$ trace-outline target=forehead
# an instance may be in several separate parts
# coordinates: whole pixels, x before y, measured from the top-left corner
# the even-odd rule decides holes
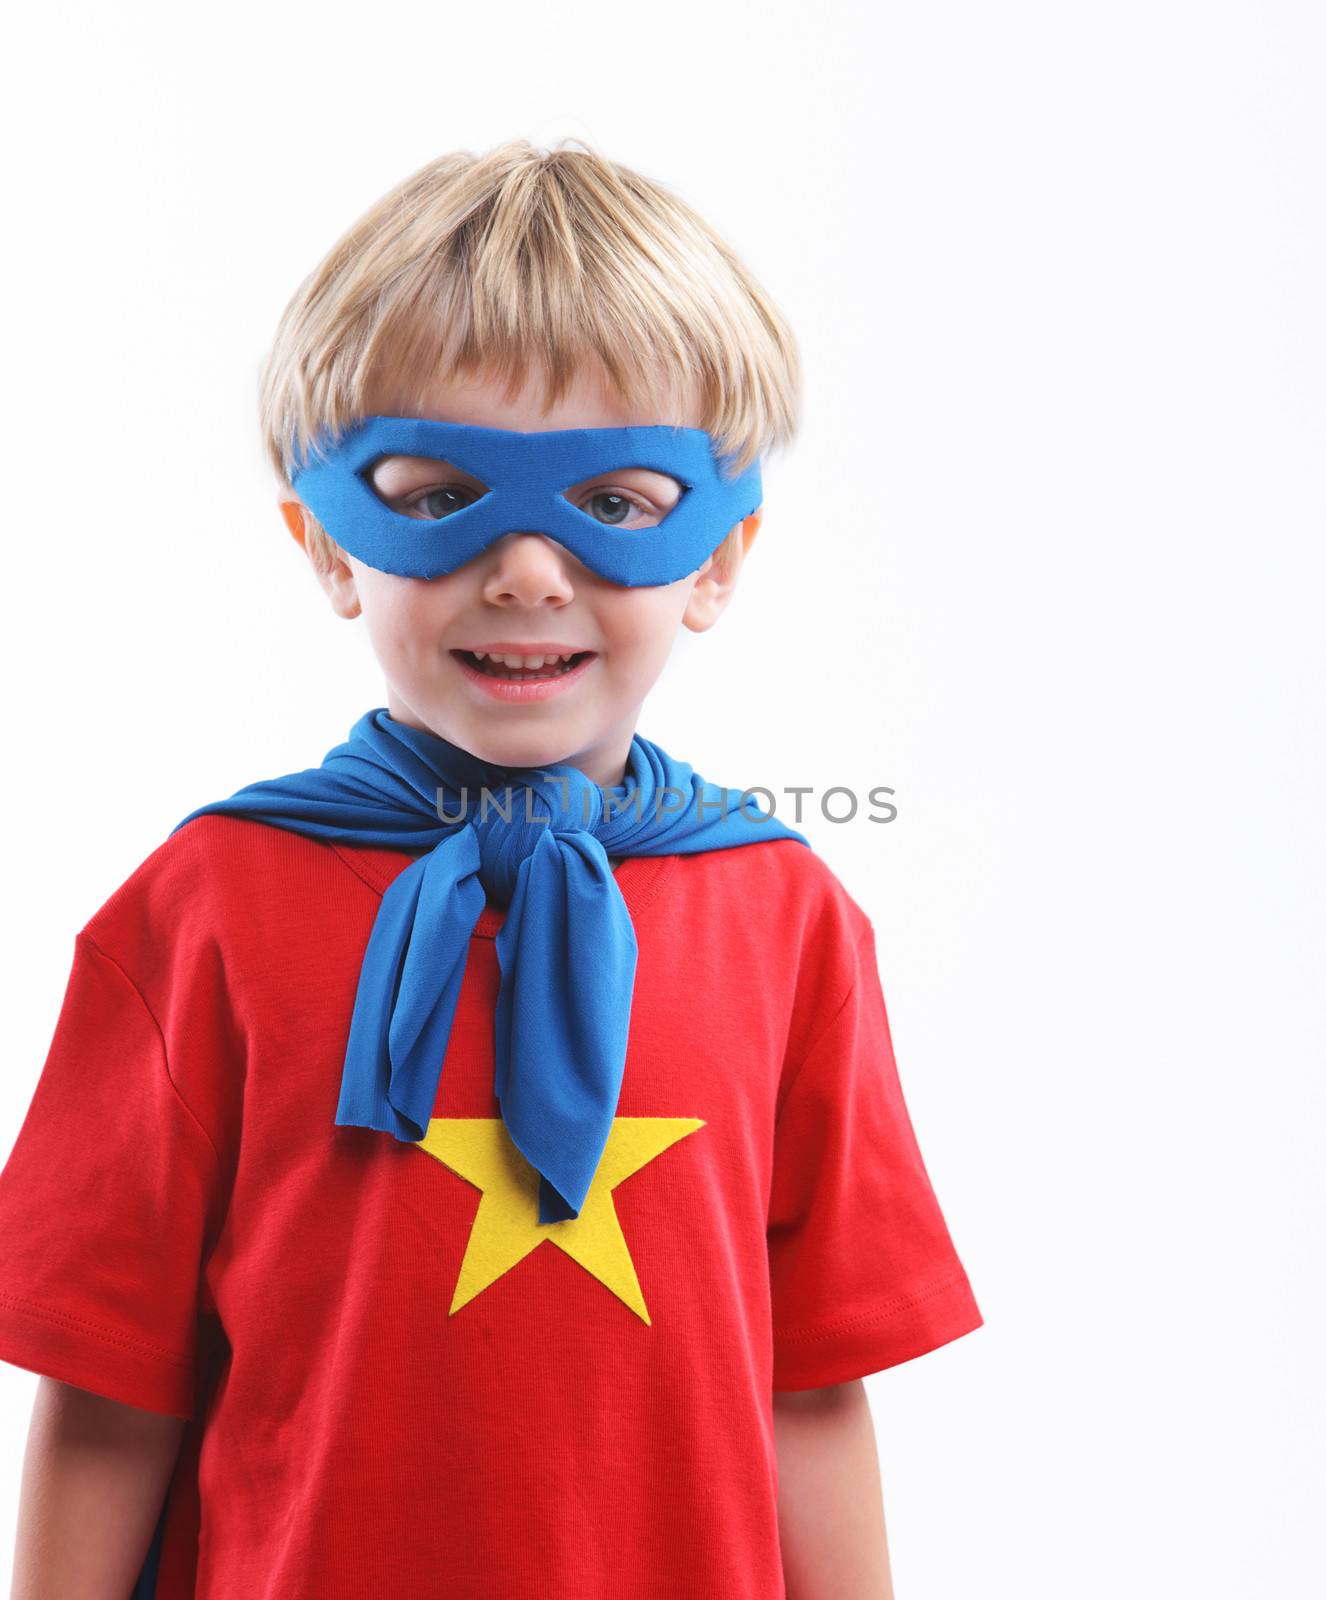
[[[700,426],[695,405],[661,384],[642,384],[643,392],[628,398],[617,389],[600,366],[589,363],[576,368],[557,390],[542,367],[510,380],[493,371],[470,374],[436,373],[421,385],[410,387],[385,381],[369,385],[364,413],[400,416],[523,432],[669,425],[694,428]]]

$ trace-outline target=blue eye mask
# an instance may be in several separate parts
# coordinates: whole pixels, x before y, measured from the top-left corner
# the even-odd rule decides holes
[[[350,554],[371,567],[402,576],[428,578],[452,572],[510,532],[538,532],[558,542],[594,572],[621,586],[670,584],[696,571],[739,521],[761,506],[762,492],[758,461],[737,478],[726,476],[727,461],[715,454],[712,437],[704,430],[663,425],[526,432],[410,418],[370,416],[354,426],[335,446],[324,445],[292,477],[292,486],[329,535]],[[413,517],[386,504],[369,477],[376,462],[393,455],[427,457],[463,470],[488,488],[477,500],[440,518]],[[585,480],[629,468],[643,468],[670,476],[683,486],[675,504],[652,526],[624,527],[603,523],[564,496]]]

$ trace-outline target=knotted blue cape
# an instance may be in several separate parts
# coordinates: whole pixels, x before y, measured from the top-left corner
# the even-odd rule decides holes
[[[253,784],[190,813],[172,831],[205,814],[244,816],[317,839],[421,853],[386,889],[365,950],[348,1037],[336,1123],[381,1130],[409,1143],[423,1139],[433,1110],[472,932],[489,895],[508,909],[495,941],[501,975],[495,1018],[495,1090],[510,1139],[540,1175],[540,1223],[579,1216],[613,1124],[622,1081],[637,953],[633,925],[607,858],[695,853],[778,838],[809,842],[738,790],[716,787],[638,733],[631,742],[624,784],[604,789],[568,763],[532,768],[494,766],[430,732],[404,725],[382,708],[367,712],[318,767]],[[732,929],[695,930],[713,938],[713,958],[721,960]]]

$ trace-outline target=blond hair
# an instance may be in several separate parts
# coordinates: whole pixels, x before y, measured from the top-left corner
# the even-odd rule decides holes
[[[734,253],[703,219],[669,190],[575,140],[542,152],[525,139],[513,139],[481,155],[458,151],[431,162],[384,195],[341,237],[288,301],[260,376],[260,414],[266,455],[284,483],[324,434],[333,440],[367,411],[373,387],[384,379],[401,393],[420,391],[440,369],[458,375],[493,374],[513,392],[537,375],[551,407],[584,364],[597,362],[628,406],[684,405],[739,471],[796,436],[800,383],[799,358],[789,323]],[[725,563],[740,532],[735,529],[718,555]]]

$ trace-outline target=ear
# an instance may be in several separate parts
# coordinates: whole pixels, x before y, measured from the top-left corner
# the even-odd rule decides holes
[[[302,547],[307,550],[305,517],[306,511],[302,504],[290,491],[283,489],[278,492],[278,505],[290,533]]]
[[[282,486],[278,493],[278,506],[290,534],[302,548],[337,615],[349,619],[360,615],[361,607],[353,572],[340,548],[325,532],[309,510],[288,487]]]
[[[681,620],[684,626],[695,632],[703,632],[713,625],[731,600],[739,574],[760,527],[763,510],[762,505],[739,523],[740,535],[735,556],[730,556],[725,567],[717,567],[715,555],[711,555],[699,570]]]

